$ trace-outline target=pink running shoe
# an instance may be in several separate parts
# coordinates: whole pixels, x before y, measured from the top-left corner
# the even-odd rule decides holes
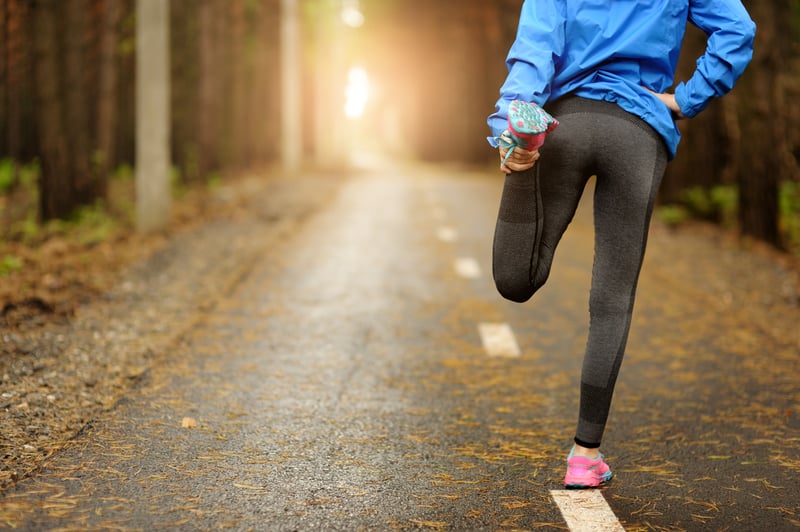
[[[583,456],[574,456],[574,447],[567,458],[567,470],[564,482],[566,489],[581,489],[594,488],[598,487],[612,479],[613,474],[609,467],[604,461],[604,457],[601,453],[598,458],[594,460]]]

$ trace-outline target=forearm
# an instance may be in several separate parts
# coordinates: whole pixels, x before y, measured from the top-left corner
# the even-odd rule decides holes
[[[704,31],[708,36],[707,49],[697,62],[697,66],[692,76],[684,83],[678,84],[675,90],[675,102],[685,117],[693,117],[703,110],[713,98],[719,97],[730,91],[749,63],[752,57],[755,32],[755,25],[740,2],[736,0],[731,0],[711,2],[707,0],[693,0],[690,10],[690,21]]]

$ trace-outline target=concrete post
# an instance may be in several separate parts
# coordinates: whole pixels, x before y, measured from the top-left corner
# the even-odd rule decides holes
[[[282,90],[281,117],[281,151],[283,167],[288,172],[294,172],[300,167],[302,146],[300,97],[301,93],[300,37],[299,30],[297,0],[282,0],[281,7],[281,75]]]
[[[136,199],[137,229],[142,232],[151,232],[165,228],[169,222],[171,200],[170,179],[170,131],[169,28],[169,0],[137,0],[136,27]]]

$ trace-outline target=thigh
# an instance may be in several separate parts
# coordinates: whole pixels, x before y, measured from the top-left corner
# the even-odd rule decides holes
[[[585,126],[588,115],[578,114],[570,114],[558,117],[560,126],[549,135],[544,145],[540,150],[541,156],[537,164],[539,168],[539,184],[544,218],[540,249],[540,260],[535,276],[538,284],[542,284],[549,274],[555,250],[567,227],[572,220],[587,182],[592,175],[590,162],[591,156],[589,129]]]
[[[633,296],[645,250],[649,225],[658,188],[665,169],[667,160],[666,149],[660,137],[645,124],[616,117],[607,117],[602,140],[597,147],[597,182],[594,200],[595,232],[595,264],[592,288],[592,306],[601,302],[605,308],[614,307],[621,312],[630,312]]]

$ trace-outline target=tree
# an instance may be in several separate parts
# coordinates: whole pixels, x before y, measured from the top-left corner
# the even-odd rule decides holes
[[[785,155],[790,148],[786,145],[787,117],[786,78],[785,65],[791,65],[791,51],[793,30],[791,17],[793,0],[774,0],[770,2],[754,1],[748,2],[748,8],[758,25],[755,53],[748,73],[742,78],[738,100],[739,119],[738,124],[740,132],[737,136],[738,144],[735,148],[739,158],[736,177],[740,195],[739,210],[739,219],[741,232],[780,247],[782,243],[778,223],[778,191],[781,180],[790,175],[791,170],[787,168]]]
[[[104,196],[105,192],[106,177],[110,171],[116,159],[116,139],[115,132],[118,122],[118,73],[117,50],[119,39],[119,25],[123,12],[123,8],[120,2],[111,0],[102,4],[100,48],[99,94],[97,116],[97,150],[95,160],[95,170],[99,176],[98,180],[102,187],[99,193]]]
[[[733,133],[730,127],[730,122],[725,120],[725,113],[731,113],[730,103],[735,99],[735,93],[727,96],[721,101],[712,101],[707,109],[689,121],[677,122],[683,134],[683,139],[679,147],[677,157],[667,166],[667,172],[660,191],[660,200],[669,203],[682,202],[684,191],[694,187],[709,189],[734,178],[730,166],[733,162],[729,141]],[[687,30],[676,75],[676,81],[688,80],[694,71],[696,59],[704,53],[707,39],[706,35],[698,29],[690,25]],[[704,216],[716,221],[718,213],[705,211]]]
[[[169,181],[170,161],[169,144],[169,0],[137,0],[137,71],[136,174],[137,227],[141,231],[148,232],[164,228],[168,224],[171,199]]]
[[[92,140],[90,136],[89,102],[92,95],[89,90],[87,53],[85,42],[87,35],[87,26],[86,21],[88,4],[87,0],[72,0],[59,6],[63,10],[64,22],[69,31],[59,31],[57,34],[65,44],[64,49],[65,56],[64,65],[65,69],[59,90],[62,100],[61,111],[63,118],[64,134],[68,134],[68,148],[66,152],[68,169],[67,176],[70,182],[66,185],[72,189],[72,205],[68,206],[68,211],[72,210],[76,204],[87,204],[92,202],[99,193],[91,167],[91,148]]]
[[[200,61],[198,122],[198,161],[200,176],[206,176],[220,167],[220,152],[221,128],[218,120],[220,116],[219,106],[222,94],[221,86],[223,82],[225,65],[221,59],[222,54],[220,34],[223,20],[219,9],[224,6],[217,0],[206,0],[197,6],[199,13],[199,39]]]
[[[68,137],[64,120],[62,101],[62,90],[59,72],[59,52],[61,48],[58,38],[57,23],[61,14],[59,7],[65,6],[58,0],[40,0],[35,6],[34,21],[37,38],[36,43],[35,81],[36,91],[36,121],[38,133],[41,175],[40,180],[40,214],[43,219],[64,218],[71,214],[74,204],[73,182],[69,161],[69,152]]]
[[[739,198],[737,213],[740,233],[783,247],[779,224],[779,188],[781,183],[798,175],[796,156],[792,153],[797,149],[797,135],[792,134],[792,124],[797,120],[800,109],[796,98],[791,96],[791,84],[798,76],[797,62],[793,60],[792,46],[797,30],[797,17],[792,17],[794,0],[778,0],[774,2],[760,2],[753,0],[746,5],[758,27],[753,60],[733,91],[720,101],[712,102],[708,109],[691,120],[680,123],[684,136],[677,158],[669,166],[661,196],[663,201],[680,201],[683,191],[693,187],[708,189],[720,184],[736,186]],[[706,37],[698,30],[690,28],[683,48],[677,79],[687,79],[694,69],[694,60],[704,52]]]
[[[296,171],[300,164],[301,144],[302,140],[300,125],[298,119],[300,107],[300,94],[299,31],[297,0],[281,0],[281,58],[282,100],[281,127],[282,161],[284,168],[288,171]]]
[[[35,101],[34,121],[37,135],[29,144],[34,151],[29,155],[38,157],[40,164],[40,214],[42,219],[67,218],[78,206],[90,204],[105,196],[108,164],[96,155],[103,151],[110,153],[113,144],[115,95],[114,51],[109,49],[99,61],[95,55],[103,42],[109,47],[114,47],[114,39],[108,35],[116,29],[111,28],[96,32],[95,17],[104,15],[105,9],[115,3],[107,0],[75,0],[68,2],[53,0],[40,0],[30,5],[34,27],[35,49],[29,60],[33,64]],[[21,105],[10,118],[11,128],[19,117],[24,120],[28,112]],[[17,91],[25,87],[17,76],[11,86]],[[12,156],[21,158],[26,156],[15,151],[9,141]],[[13,139],[17,129],[10,129],[9,139]],[[18,91],[13,99],[24,101]],[[114,16],[115,5],[108,13]]]

